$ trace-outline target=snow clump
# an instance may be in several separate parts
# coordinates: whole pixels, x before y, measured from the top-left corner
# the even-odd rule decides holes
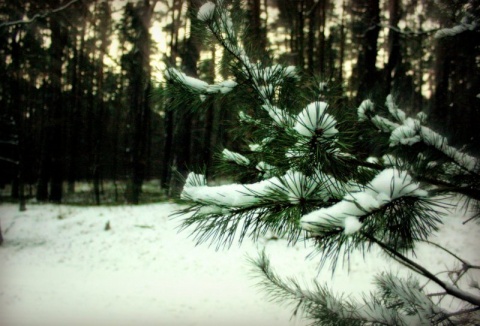
[[[398,170],[393,168],[389,168],[382,171],[368,184],[364,190],[347,194],[341,201],[329,207],[319,209],[305,215],[301,219],[301,227],[306,230],[314,232],[326,227],[338,227],[343,228],[345,234],[351,234],[360,230],[362,225],[360,218],[378,209],[396,199],[404,196],[415,197],[425,197],[429,194],[424,190],[419,188],[419,184],[414,182],[411,177],[407,172]]]
[[[319,101],[309,103],[297,117],[294,129],[300,134],[307,137],[312,137],[316,135],[319,135],[325,138],[330,138],[339,132],[335,127],[336,123],[335,118],[326,112],[329,104]]]
[[[226,161],[233,162],[239,165],[246,166],[248,166],[250,164],[250,160],[244,156],[238,153],[230,151],[231,150],[225,149],[222,152],[222,158],[226,160]]]
[[[213,17],[215,9],[215,4],[209,1],[208,1],[200,7],[198,12],[197,14],[197,18],[201,21],[205,22],[211,20]]]

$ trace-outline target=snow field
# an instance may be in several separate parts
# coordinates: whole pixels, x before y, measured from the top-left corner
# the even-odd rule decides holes
[[[289,248],[285,240],[269,241],[261,239],[255,244],[247,238],[240,247],[235,242],[231,248],[217,251],[205,244],[196,247],[188,232],[177,233],[181,218],[168,217],[181,206],[169,203],[147,205],[114,207],[89,207],[42,205],[30,205],[27,212],[18,212],[17,207],[9,204],[0,205],[0,220],[5,240],[0,249],[0,326],[69,325],[234,325],[306,325],[308,321],[290,315],[295,307],[268,301],[265,293],[255,286],[259,279],[252,276],[252,267],[247,261],[247,257],[257,257],[260,250],[265,249],[276,272],[285,277],[293,276],[308,286],[309,280],[316,277],[320,283],[326,283],[337,292],[360,298],[362,291],[371,292],[373,275],[382,271],[398,270],[400,275],[406,275],[400,266],[373,250],[364,261],[359,253],[351,257],[350,272],[339,264],[334,277],[328,268],[318,271],[316,258],[304,260],[312,250],[301,243]],[[463,226],[461,212],[445,217],[445,225],[433,239],[473,263],[480,264],[480,258],[477,251],[480,227],[473,223]],[[435,272],[445,270],[447,266],[461,265],[437,250],[420,244],[417,250],[417,260]],[[480,277],[466,277],[467,282]],[[112,229],[104,230],[108,221]]]

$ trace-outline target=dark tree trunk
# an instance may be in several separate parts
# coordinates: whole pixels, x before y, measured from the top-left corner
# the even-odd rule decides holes
[[[173,142],[175,149],[172,164],[173,169],[168,188],[168,195],[171,197],[179,197],[183,184],[183,178],[187,177],[192,160],[192,150],[198,151],[198,148],[192,148],[192,129],[198,127],[198,123],[194,124],[193,118],[190,112],[179,112],[176,110],[174,117],[174,133]],[[197,70],[197,64],[199,57],[200,44],[195,34],[191,32],[185,44],[185,50],[181,54],[184,72],[189,76],[198,77]],[[188,4],[191,13],[195,11],[191,9],[200,7],[201,1],[195,0],[189,0]],[[195,22],[194,17],[190,17],[193,25]]]
[[[97,82],[96,105],[96,118],[94,122],[94,137],[93,160],[93,178],[95,201],[97,205],[101,205],[101,190],[103,167],[102,155],[105,149],[104,146],[105,139],[103,130],[105,130],[104,126],[106,125],[106,112],[104,96],[104,59],[108,46],[108,31],[110,27],[110,5],[106,2],[102,2],[99,9],[100,15],[99,31],[100,47],[98,58],[96,77]]]
[[[303,69],[305,68],[305,47],[304,40],[305,36],[304,31],[304,21],[305,23],[304,14],[305,0],[298,0],[296,8],[297,12],[296,13],[297,19],[296,24],[297,22],[296,37],[296,44],[297,58],[296,65]]]
[[[318,5],[314,5],[313,0],[307,0],[307,8],[310,8],[310,11],[308,13],[308,33],[307,37],[308,41],[307,46],[307,69],[310,74],[313,75],[316,69],[315,65],[314,56],[315,46],[316,30],[317,24],[315,24],[318,17],[316,14]]]
[[[24,138],[24,112],[25,106],[24,99],[25,93],[20,85],[22,73],[20,63],[22,53],[19,42],[16,39],[19,32],[16,28],[12,38],[12,55],[13,77],[11,85],[11,108],[10,110],[14,119],[16,128],[15,132],[17,136],[17,175],[12,185],[12,197],[19,200],[19,211],[25,211],[26,209],[24,190],[24,186],[25,164],[24,159],[25,155]]]
[[[57,20],[53,19],[51,21],[52,42],[51,49],[51,69],[52,95],[50,107],[52,111],[52,120],[53,124],[50,136],[51,178],[49,200],[58,203],[62,201],[62,189],[64,164],[63,157],[63,140],[62,128],[63,114],[62,91],[61,87],[63,51],[66,43],[66,35],[60,24]]]
[[[400,0],[389,0],[389,25],[390,27],[388,37],[388,61],[385,67],[384,73],[385,75],[384,79],[385,83],[385,93],[388,94],[390,93],[392,86],[392,82],[395,78],[399,78],[399,71],[398,67],[401,63],[400,35],[397,30],[401,15]]]
[[[85,37],[87,26],[86,7],[84,4],[81,8],[82,16],[82,22],[78,31],[75,27],[69,32],[72,33],[72,45],[73,56],[71,64],[71,88],[70,107],[67,112],[69,114],[67,123],[68,127],[66,141],[68,151],[66,156],[68,159],[68,164],[66,165],[67,193],[75,193],[75,183],[79,176],[79,142],[81,126],[83,122],[81,118],[82,81],[82,70],[85,66]]]
[[[267,40],[265,30],[262,23],[261,14],[261,5],[260,0],[247,0],[247,19],[249,23],[247,26],[247,44],[254,44],[253,50],[250,56],[255,61],[259,61],[264,62],[267,58],[267,54],[266,50],[267,46]],[[197,3],[199,1],[192,1]]]
[[[0,245],[2,245],[4,240],[3,237],[1,226],[0,224]]]
[[[359,70],[359,82],[357,96],[357,101],[362,101],[366,97],[370,96],[374,89],[377,79],[376,60],[378,51],[377,46],[378,37],[380,29],[380,15],[379,0],[365,0],[363,4],[364,9],[362,21],[364,22],[364,27],[361,47],[358,58],[357,67]]]
[[[47,105],[47,124],[44,128],[44,132],[40,168],[39,179],[37,191],[37,199],[41,201],[48,200],[57,203],[61,202],[62,198],[62,187],[64,167],[63,150],[63,136],[62,132],[63,110],[61,82],[62,78],[62,67],[63,53],[66,43],[66,34],[57,17],[51,17],[50,21],[51,39],[51,43],[49,51],[50,57],[50,65],[49,69],[50,75],[50,85],[49,92],[46,103]],[[48,184],[50,184],[50,189],[48,192]],[[56,2],[53,6],[59,5]]]
[[[164,158],[164,163],[161,174],[161,186],[168,194],[174,163],[174,143],[175,121],[175,114],[170,106],[171,100],[166,98],[164,110],[165,110],[164,127],[164,146],[163,150]],[[179,53],[178,32],[178,27],[180,24],[180,20],[181,4],[178,0],[174,0],[171,13],[172,24],[170,26],[170,52],[169,63],[174,66]]]
[[[340,35],[339,63],[338,76],[338,83],[343,87],[344,76],[343,75],[345,52],[346,35],[345,30],[345,0],[343,0],[342,3],[342,12],[341,16]]]
[[[130,98],[132,129],[132,136],[129,156],[130,170],[130,174],[125,194],[127,202],[131,204],[138,204],[146,172],[148,143],[150,136],[151,111],[149,98],[151,90],[150,71],[150,48],[151,44],[149,29],[154,8],[156,1],[144,0],[140,5],[139,3],[133,13],[138,16],[133,19],[138,23],[134,27],[137,32],[133,52],[132,78],[131,79]]]

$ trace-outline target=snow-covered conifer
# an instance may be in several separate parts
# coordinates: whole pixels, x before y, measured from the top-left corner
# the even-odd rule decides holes
[[[479,318],[480,298],[478,290],[460,286],[460,279],[472,269],[479,269],[443,247],[444,252],[460,260],[465,269],[449,280],[428,269],[409,255],[420,241],[437,247],[429,238],[439,227],[446,204],[444,194],[453,194],[468,198],[467,203],[478,211],[480,206],[480,176],[478,160],[464,151],[449,145],[446,138],[427,126],[428,117],[422,112],[410,118],[391,95],[387,96],[384,105],[367,99],[357,108],[342,107],[354,114],[341,114],[337,104],[329,99],[326,83],[317,83],[321,97],[303,86],[307,77],[294,67],[278,65],[265,66],[250,59],[236,31],[227,5],[222,1],[204,3],[197,16],[228,53],[236,60],[234,78],[212,85],[187,76],[173,68],[166,72],[166,77],[187,92],[207,96],[229,92],[229,96],[238,95],[246,104],[239,109],[239,124],[247,130],[243,145],[236,150],[222,149],[220,157],[234,174],[232,183],[212,186],[204,176],[193,172],[188,176],[181,197],[190,203],[180,214],[188,213],[183,223],[185,228],[193,225],[198,242],[210,241],[218,246],[230,246],[233,240],[249,236],[256,240],[269,231],[282,236],[292,242],[304,241],[312,243],[320,255],[321,267],[328,261],[334,272],[338,262],[355,253],[366,254],[374,245],[413,273],[411,277],[403,279],[388,273],[379,274],[374,281],[379,292],[364,296],[363,300],[344,300],[316,281],[313,289],[304,288],[294,279],[282,279],[274,271],[265,253],[254,261],[263,279],[262,283],[272,296],[292,301],[317,325],[445,325],[456,324],[466,316],[474,323]],[[358,140],[352,139],[352,125],[370,139],[362,139],[378,144],[378,150],[367,158],[356,150]],[[418,276],[440,287],[440,292],[433,294],[418,282]],[[457,300],[455,306],[444,306],[445,296]],[[227,110],[235,109],[224,102]],[[234,178],[240,174],[249,178]]]

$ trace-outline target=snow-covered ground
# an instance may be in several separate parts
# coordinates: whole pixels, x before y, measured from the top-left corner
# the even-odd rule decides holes
[[[284,240],[270,241],[262,240],[255,244],[247,239],[241,245],[218,251],[207,245],[196,246],[188,232],[178,233],[179,218],[171,219],[170,214],[181,207],[171,202],[138,206],[106,207],[92,207],[41,205],[29,205],[27,212],[18,212],[17,206],[8,204],[0,205],[0,220],[5,240],[0,249],[0,326],[70,325],[209,325],[247,325],[251,326],[274,325],[305,325],[309,322],[292,316],[293,307],[267,301],[264,293],[255,286],[259,279],[252,276],[252,268],[246,257],[256,257],[264,247],[270,256],[274,267],[283,276],[294,276],[307,281],[313,278],[329,283],[332,289],[359,297],[361,292],[372,290],[372,276],[376,273],[401,267],[373,251],[364,261],[360,254],[352,257],[350,271],[339,268],[333,278],[328,268],[318,272],[315,259],[304,259],[313,250],[300,244],[289,248]],[[445,225],[433,239],[473,263],[480,264],[478,250],[480,226],[471,222],[466,226],[462,225],[461,212],[445,217]],[[458,263],[438,250],[420,246],[417,252],[418,260],[435,272]],[[104,230],[108,221],[111,230]]]

